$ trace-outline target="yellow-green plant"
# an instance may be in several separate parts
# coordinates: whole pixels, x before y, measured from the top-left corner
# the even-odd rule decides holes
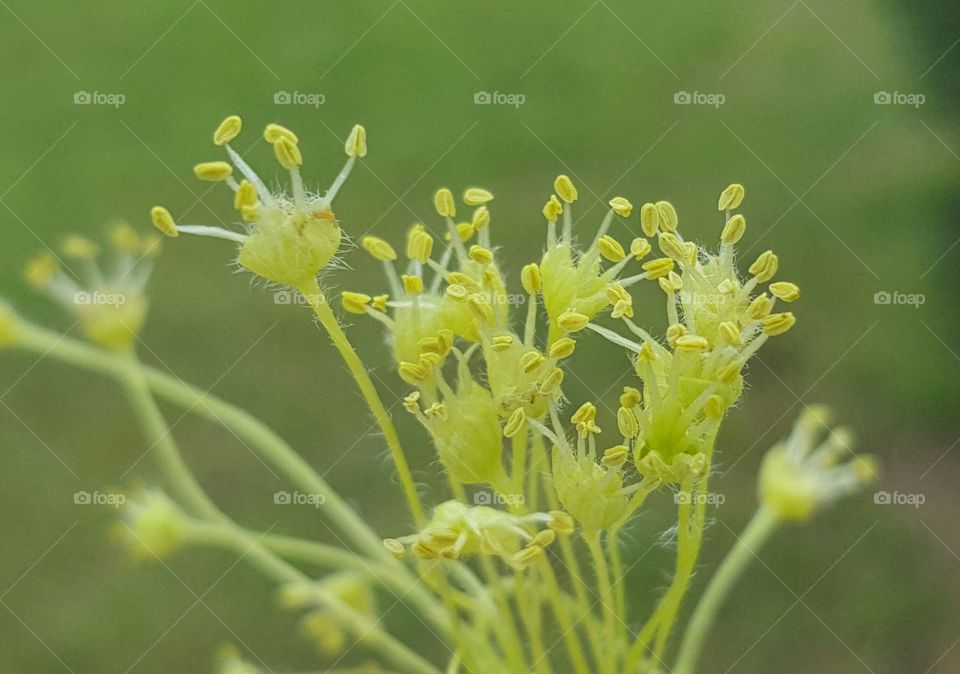
[[[694,608],[670,668],[668,646],[699,558],[710,505],[714,452],[722,422],[742,396],[749,359],[772,337],[784,334],[796,323],[793,313],[774,310],[800,298],[796,284],[774,280],[779,258],[765,251],[741,275],[734,250],[746,229],[743,186],[732,184],[720,194],[721,231],[716,251],[683,238],[674,206],[665,200],[634,207],[625,197],[613,197],[597,231],[585,246],[573,230],[576,185],[561,174],[544,208],[546,239],[543,255],[521,268],[519,289],[506,282],[493,245],[490,191],[472,187],[463,192],[464,215],[452,191],[442,187],[433,198],[438,222],[413,224],[400,253],[385,239],[365,235],[359,245],[385,267],[386,293],[375,282],[344,272],[336,277],[358,288],[339,294],[343,311],[379,320],[388,334],[397,376],[411,388],[402,405],[424,427],[448,482],[448,493],[430,508],[422,503],[396,429],[364,362],[332,309],[327,273],[346,239],[332,201],[367,148],[365,128],[355,125],[345,144],[347,163],[324,194],[307,191],[300,171],[303,161],[296,133],[272,123],[263,132],[281,166],[290,172],[290,188],[270,190],[230,144],[242,131],[241,119],[228,117],[213,134],[232,162],[212,161],[195,166],[196,177],[231,188],[245,232],[178,222],[167,208],[154,206],[150,218],[163,235],[201,234],[235,242],[239,267],[303,295],[352,375],[390,451],[411,521],[408,531],[377,533],[278,435],[238,407],[137,360],[135,346],[148,309],[143,289],[158,241],[122,226],[112,236],[115,259],[107,272],[97,264],[97,245],[73,236],[62,247],[86,278],[74,279],[48,254],[29,262],[26,277],[73,312],[90,344],[41,328],[0,302],[0,346],[26,348],[120,381],[163,469],[169,494],[155,486],[131,497],[117,531],[136,555],[160,558],[188,545],[232,549],[278,583],[283,604],[301,615],[304,632],[335,665],[355,644],[367,649],[387,670],[415,673],[464,672],[691,673],[718,607],[758,546],[782,523],[806,520],[820,507],[860,487],[876,473],[872,459],[853,456],[847,431],[830,429],[824,409],[807,408],[790,437],[769,451],[760,473],[758,511]],[[185,463],[156,401],[163,400],[216,421],[243,440],[299,489],[323,499],[322,513],[351,549],[249,530],[227,517],[205,493]],[[675,533],[676,560],[672,579],[653,610],[630,604],[620,535],[654,492],[673,492],[677,519],[663,525]],[[623,387],[605,433],[599,425],[607,400],[570,403],[563,394],[564,373],[589,370],[574,354],[579,340],[605,339],[612,359],[629,355],[634,385]],[[386,593],[405,603],[449,646],[446,662],[437,662],[388,632],[381,623],[377,597]],[[667,321],[661,333],[635,323],[632,285],[653,281],[663,291]],[[219,663],[222,672],[259,672],[229,649]],[[636,236],[623,243],[609,232],[618,217]],[[596,322],[606,312],[614,322]]]

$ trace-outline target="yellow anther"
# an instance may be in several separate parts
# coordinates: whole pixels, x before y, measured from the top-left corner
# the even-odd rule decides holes
[[[272,144],[278,142],[281,138],[285,138],[294,144],[299,144],[299,137],[291,130],[281,125],[274,123],[270,123],[265,127],[263,136],[266,141]]]
[[[523,427],[526,421],[526,415],[523,407],[518,407],[511,415],[508,420],[503,429],[503,436],[509,438],[513,438]]]
[[[625,317],[630,318],[634,317],[632,297],[616,301],[611,312],[611,317],[617,319]]]
[[[475,232],[475,228],[473,224],[469,222],[461,222],[456,224],[455,229],[456,229],[458,238],[463,242],[468,242]],[[448,230],[444,235],[444,240],[448,243],[452,242],[453,239],[451,234]]]
[[[174,219],[168,210],[161,206],[154,206],[151,210],[151,219],[155,227],[166,236],[176,239],[179,235]]]
[[[684,254],[684,259],[685,263],[692,266],[696,263],[698,251],[697,245],[691,241],[683,244]]]
[[[244,178],[239,184],[234,196],[234,209],[241,210],[246,206],[254,206],[257,202],[258,197],[255,186]]]
[[[685,335],[677,338],[674,345],[674,349],[679,352],[688,352],[692,353],[706,351],[709,347],[709,343],[706,338],[698,335]]]
[[[671,258],[681,261],[686,261],[687,257],[687,251],[683,243],[676,235],[671,232],[664,232],[659,235],[658,239],[659,247],[664,254]]]
[[[491,341],[491,348],[497,352],[501,352],[510,348],[514,341],[513,335],[506,334],[508,335],[498,335],[493,337]]]
[[[731,184],[721,192],[718,202],[718,210],[721,211],[733,210],[739,207],[744,197],[744,187],[740,184]]]
[[[239,116],[233,115],[224,119],[217,128],[213,135],[213,141],[215,145],[222,146],[228,143],[234,139],[240,134],[242,127],[242,121]]]
[[[470,188],[465,191],[463,198],[464,203],[469,206],[480,206],[494,199],[492,192],[482,188]]]
[[[626,462],[629,455],[629,448],[623,445],[616,445],[605,450],[603,455],[601,461],[606,467],[617,468],[621,466]]]
[[[639,390],[633,387],[625,386],[619,398],[620,406],[628,408],[632,408],[641,403],[641,394]]]
[[[405,292],[409,294],[418,295],[423,292],[424,286],[422,277],[417,275],[403,275],[401,279]]]
[[[539,392],[543,395],[551,395],[557,392],[561,387],[564,377],[564,372],[559,368],[554,368],[543,380],[539,388]]]
[[[405,558],[405,548],[403,544],[395,539],[384,539],[383,542],[384,547],[398,560]]]
[[[641,346],[638,352],[638,360],[642,362],[652,362],[656,360],[656,355],[653,349],[648,342],[644,342]],[[669,335],[669,329],[668,331],[668,337]]]
[[[578,196],[578,192],[571,179],[565,175],[560,175],[555,179],[554,186],[555,192],[562,199],[569,204],[577,200]]]
[[[560,534],[571,534],[575,529],[575,524],[573,518],[569,515],[561,511],[551,511],[547,514],[552,518],[548,524],[549,529]]]
[[[474,210],[471,221],[473,228],[477,231],[485,229],[490,224],[490,212],[486,206],[480,206]]]
[[[383,294],[374,296],[371,302],[371,307],[379,311],[384,312],[387,310],[387,303],[389,298],[389,294]]]
[[[520,550],[513,554],[512,558],[515,564],[525,568],[532,566],[543,553],[543,548],[539,546],[530,546]]]
[[[640,261],[650,253],[652,249],[651,245],[646,239],[638,237],[633,240],[630,245],[630,253],[634,258],[635,260]]]
[[[393,261],[397,259],[397,254],[393,247],[386,241],[376,236],[365,236],[361,242],[362,247],[374,258],[381,261]]]
[[[721,381],[728,384],[733,384],[739,376],[744,363],[738,361],[734,361],[724,366],[717,371],[717,375],[720,380]]]
[[[550,347],[549,352],[549,357],[556,359],[561,359],[569,357],[574,353],[576,346],[576,342],[572,338],[566,337],[558,338]]]
[[[134,229],[125,223],[118,223],[112,229],[110,235],[111,244],[115,249],[132,254],[138,254],[142,252],[144,246],[144,242]]]
[[[563,210],[563,206],[556,195],[551,195],[550,199],[548,200],[543,209],[542,212],[547,221],[551,223],[556,223]]]
[[[447,418],[447,414],[446,407],[441,403],[434,402],[428,408],[424,410],[424,415],[429,419],[436,419],[443,420]],[[444,542],[442,541],[453,542],[455,535],[451,537],[450,535],[443,532],[434,532],[431,536],[434,542]]]
[[[414,391],[406,396],[403,400],[403,407],[409,412],[414,413],[418,413],[420,410],[419,402],[421,397],[420,391]]]
[[[627,407],[622,406],[618,409],[617,416],[618,431],[626,438],[635,438],[639,433],[639,424],[636,415],[633,410]]]
[[[741,214],[736,214],[727,221],[721,233],[721,243],[728,245],[734,245],[742,238],[745,232],[746,224],[745,217]]]
[[[589,317],[583,314],[575,312],[563,312],[556,321],[559,328],[567,332],[576,332],[585,328],[589,322]]]
[[[630,216],[633,210],[633,204],[624,197],[614,197],[608,202],[610,207],[618,216],[626,218]]]
[[[734,323],[729,321],[724,321],[719,324],[718,329],[719,334],[724,343],[736,347],[742,346],[743,342],[740,331]]]
[[[577,424],[576,428],[579,435],[584,438],[602,433],[602,429],[592,420],[588,420]]]
[[[770,284],[769,289],[772,294],[779,299],[788,302],[793,302],[800,298],[800,290],[797,285],[789,282],[777,282]]]
[[[675,209],[671,203],[667,201],[657,201],[656,207],[659,218],[660,228],[668,232],[672,232],[677,229],[678,221],[678,217]]]
[[[362,125],[356,124],[352,128],[345,143],[345,151],[348,157],[364,158],[367,154],[366,130]]]
[[[550,545],[556,540],[556,532],[550,529],[546,529],[539,532],[532,537],[530,544],[532,546],[538,546],[542,548]]]
[[[59,271],[59,266],[56,259],[50,253],[42,253],[31,259],[27,263],[24,273],[26,281],[32,286],[39,289],[46,287],[53,279]]]
[[[715,394],[708,397],[704,410],[705,414],[709,419],[718,420],[723,416],[725,410],[724,399],[720,396]]]
[[[682,282],[682,277],[675,272],[671,271],[667,276],[657,279],[662,290],[668,294],[681,290],[683,281]]]
[[[575,424],[579,424],[583,422],[593,420],[596,418],[597,408],[592,402],[586,402],[581,405],[571,417],[571,423]]]
[[[667,275],[675,268],[675,261],[667,257],[665,258],[657,258],[644,263],[641,268],[645,271],[648,279],[658,279]]]
[[[625,258],[625,252],[621,244],[610,235],[605,235],[598,241],[598,249],[601,255],[606,259],[612,262],[619,262]]]
[[[494,260],[494,255],[492,251],[480,245],[472,245],[468,251],[468,255],[470,259],[479,264],[486,265],[491,264]]]
[[[762,319],[762,329],[765,334],[773,336],[783,334],[795,325],[796,319],[792,312],[784,312],[782,313],[772,314]]]
[[[776,254],[769,250],[767,250],[760,255],[753,264],[749,267],[748,271],[757,278],[758,282],[762,283],[768,281],[775,275],[778,268],[778,258]]]
[[[208,162],[200,163],[194,166],[194,175],[201,180],[212,182],[218,182],[224,180],[232,175],[233,169],[229,163],[221,161]]]
[[[273,145],[275,155],[279,163],[287,170],[294,170],[301,166],[303,162],[302,155],[298,145],[287,138],[281,136]]]
[[[543,355],[536,351],[530,351],[522,355],[519,360],[519,364],[523,372],[528,374],[533,372],[542,366],[546,360]]]
[[[493,311],[486,297],[477,293],[475,293],[468,296],[467,301],[469,306],[483,323],[493,323],[494,319]]]
[[[723,279],[717,287],[718,291],[723,294],[732,294],[739,290],[739,284],[735,280],[729,279]]]
[[[469,294],[468,290],[465,286],[458,284],[449,284],[446,289],[446,295],[456,301],[462,301],[466,299]]]
[[[618,301],[623,300],[630,300],[631,297],[624,287],[617,283],[610,283],[606,289],[606,294],[608,301],[612,304],[614,304]]]
[[[429,372],[424,370],[420,365],[404,361],[400,363],[398,370],[399,376],[406,382],[412,385],[418,385],[429,376]]]
[[[95,243],[84,237],[77,235],[70,235],[62,242],[61,249],[64,255],[71,258],[80,259],[92,259],[99,253],[99,247]]]
[[[753,299],[748,307],[747,312],[750,318],[757,320],[762,319],[768,315],[772,309],[773,301],[766,293],[762,293]]]
[[[439,339],[444,353],[448,352],[453,347],[455,340],[455,335],[453,331],[446,328],[438,330],[438,339]]]
[[[660,222],[660,218],[656,204],[650,202],[643,204],[640,211],[641,229],[647,237],[652,237],[657,233]]]
[[[671,348],[675,348],[677,343],[678,339],[688,334],[688,329],[682,324],[676,323],[669,326],[666,331],[666,336],[668,344]],[[643,345],[647,345],[646,341]]]
[[[408,234],[406,254],[409,259],[425,263],[430,257],[433,245],[433,237],[426,232],[422,224],[415,224]]]
[[[434,206],[436,211],[440,216],[453,218],[456,214],[456,206],[453,194],[448,188],[441,188],[434,194]]]
[[[535,263],[531,263],[526,265],[522,268],[520,277],[522,286],[525,292],[531,295],[540,292],[542,288],[542,280],[539,266]]]
[[[366,313],[366,309],[372,299],[368,294],[346,291],[342,293],[342,305],[345,310],[351,313],[358,314],[362,314]]]

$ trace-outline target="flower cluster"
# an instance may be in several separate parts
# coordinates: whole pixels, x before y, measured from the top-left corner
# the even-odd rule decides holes
[[[60,252],[64,259],[77,267],[76,278],[52,252],[41,253],[28,262],[25,271],[25,278],[31,286],[42,291],[64,307],[77,321],[87,338],[106,347],[117,350],[127,349],[134,343],[145,322],[147,307],[145,291],[155,256],[160,250],[158,238],[139,234],[127,224],[118,224],[111,230],[110,239],[112,256],[104,266],[98,264],[100,249],[96,243],[80,236],[70,236],[63,241]]]

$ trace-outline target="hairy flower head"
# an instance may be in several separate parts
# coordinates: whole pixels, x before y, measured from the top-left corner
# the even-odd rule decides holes
[[[303,161],[297,134],[279,124],[268,124],[264,131],[264,139],[272,145],[276,161],[290,173],[290,191],[271,191],[230,143],[240,134],[242,123],[238,116],[230,116],[214,132],[214,144],[224,148],[231,162],[215,161],[198,164],[193,171],[199,179],[211,182],[222,182],[234,192],[234,206],[243,221],[244,233],[218,227],[178,224],[166,208],[158,205],[151,210],[151,218],[155,226],[166,235],[173,237],[186,233],[226,239],[241,244],[238,261],[241,266],[268,280],[301,289],[313,283],[317,275],[332,262],[340,247],[343,234],[332,209],[333,200],[350,173],[357,159],[366,155],[366,132],[360,125],[355,126],[345,144],[347,163],[324,194],[307,192],[300,171]],[[242,175],[239,182],[233,174],[234,168]]]

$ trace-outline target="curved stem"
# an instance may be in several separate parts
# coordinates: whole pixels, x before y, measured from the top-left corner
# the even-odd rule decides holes
[[[602,671],[614,674],[616,670],[617,655],[618,645],[615,638],[616,620],[616,612],[611,583],[609,568],[601,547],[599,531],[592,532],[584,531],[584,537],[588,546],[595,569],[603,615],[604,641],[607,645]]]
[[[733,586],[760,549],[779,525],[779,519],[770,511],[761,507],[755,514],[708,584],[700,600],[694,610],[682,640],[677,661],[673,670],[674,674],[693,674],[696,664],[704,643],[720,608]]]
[[[395,427],[371,379],[367,368],[362,362],[339,323],[318,283],[314,279],[311,284],[299,289],[312,308],[320,323],[326,331],[343,359],[360,390],[377,423],[385,437],[407,501],[408,506],[417,526],[422,526],[425,520],[423,508]]]

